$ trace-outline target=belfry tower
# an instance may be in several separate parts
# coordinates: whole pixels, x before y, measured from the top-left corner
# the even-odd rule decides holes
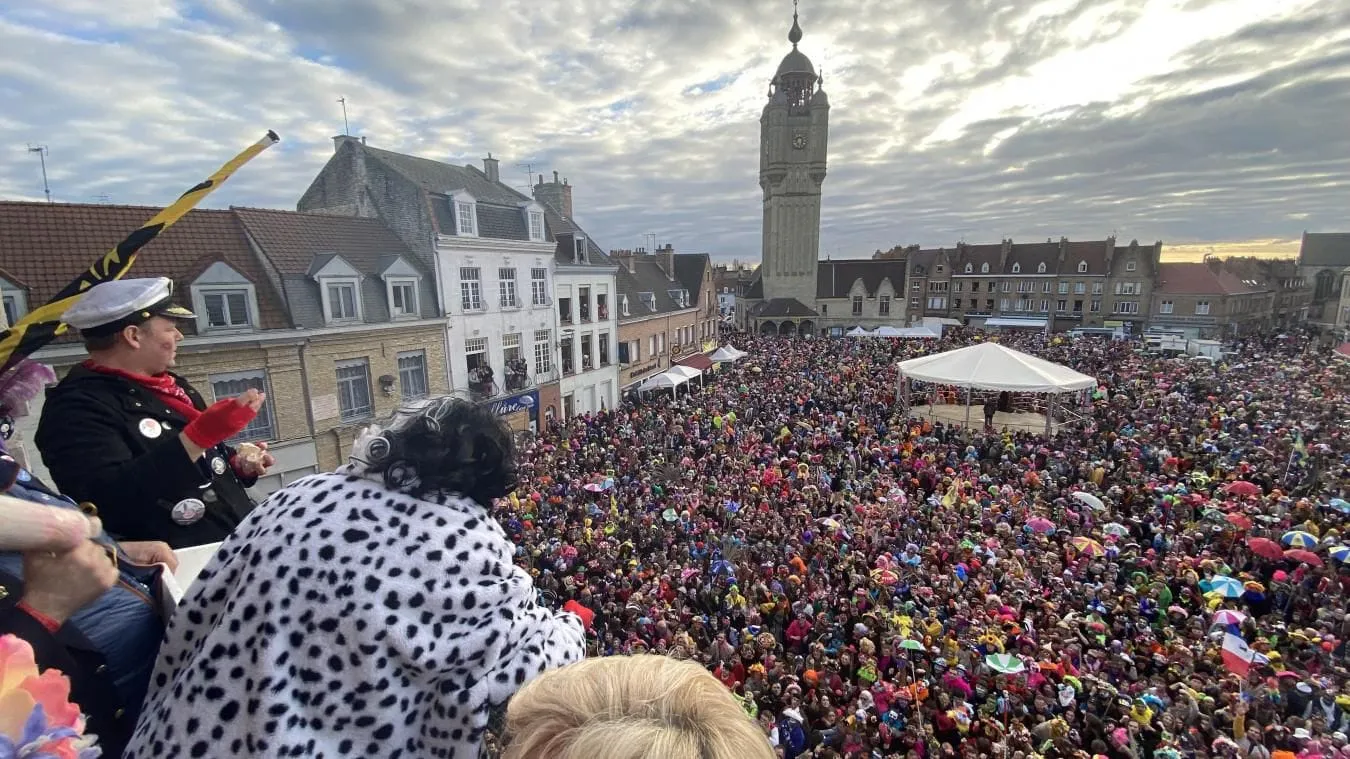
[[[815,299],[820,236],[821,188],[826,175],[829,103],[821,80],[807,56],[796,47],[803,37],[794,0],[793,24],[787,37],[793,48],[782,61],[770,85],[768,100],[761,118],[761,149],[760,184],[763,192],[762,275],[765,300],[793,298],[812,310]]]

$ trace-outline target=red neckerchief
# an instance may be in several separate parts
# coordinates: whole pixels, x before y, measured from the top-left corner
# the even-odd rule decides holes
[[[122,378],[136,383],[154,392],[159,399],[190,422],[195,420],[202,412],[196,408],[191,399],[177,382],[173,376],[167,373],[153,376],[133,373],[97,364],[92,360],[86,360],[82,365],[89,370],[103,374]]]

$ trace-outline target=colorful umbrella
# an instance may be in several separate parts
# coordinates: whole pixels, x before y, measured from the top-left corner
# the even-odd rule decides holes
[[[1084,537],[1075,537],[1070,540],[1072,546],[1082,554],[1091,557],[1098,557],[1105,555],[1105,550],[1099,542],[1090,538]]]
[[[1043,517],[1036,517],[1028,520],[1027,525],[1033,532],[1048,534],[1053,533],[1056,529],[1055,523],[1050,520]]]
[[[1222,609],[1214,613],[1211,622],[1211,626],[1225,625],[1240,625],[1246,619],[1246,615],[1239,611],[1227,609]]]
[[[1019,673],[1025,671],[1026,667],[1023,661],[1019,658],[1015,656],[1007,654],[992,654],[986,656],[984,660],[985,664],[992,669],[997,672],[1010,675]]]
[[[1239,480],[1231,483],[1224,488],[1224,491],[1229,494],[1243,496],[1250,496],[1259,495],[1262,491],[1260,486],[1250,481]]]
[[[1330,548],[1329,555],[1334,559],[1341,562],[1350,561],[1350,546],[1340,545]]]
[[[899,582],[899,576],[893,571],[889,569],[874,569],[871,573],[872,580],[885,586],[893,586]]]
[[[915,651],[925,651],[923,644],[916,640],[912,639],[907,639],[900,643],[900,648]]]
[[[1284,556],[1288,559],[1314,566],[1319,567],[1323,565],[1322,559],[1314,553],[1304,549],[1291,549],[1284,552]]]
[[[1113,522],[1104,525],[1102,529],[1105,534],[1120,537],[1126,537],[1129,533],[1129,528],[1122,524]]]
[[[1231,513],[1226,516],[1226,521],[1239,529],[1248,530],[1252,528],[1253,524],[1250,518],[1240,513]]]
[[[1208,592],[1213,592],[1227,598],[1238,598],[1244,593],[1244,587],[1242,582],[1234,578],[1223,575],[1217,575],[1209,580],[1201,582],[1202,588],[1207,585],[1208,587]]]
[[[1316,548],[1319,544],[1319,540],[1313,535],[1307,532],[1298,530],[1294,530],[1285,533],[1280,540],[1285,547],[1309,549]]]
[[[598,483],[589,483],[582,487],[585,490],[589,492],[601,492],[602,486]]]
[[[1248,547],[1257,555],[1263,558],[1273,560],[1277,560],[1283,558],[1283,550],[1279,544],[1274,541],[1267,538],[1255,537],[1247,540]]]

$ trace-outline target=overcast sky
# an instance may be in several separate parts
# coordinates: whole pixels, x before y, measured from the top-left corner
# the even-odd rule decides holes
[[[343,130],[338,96],[347,98],[351,132],[382,148],[477,166],[489,150],[502,161],[503,179],[525,189],[526,163],[571,179],[579,222],[605,247],[636,247],[649,231],[685,250],[755,261],[759,256],[758,120],[772,73],[789,49],[790,0],[569,0],[555,3],[461,0],[16,0],[0,6],[0,199],[42,199],[41,172],[27,144],[46,144],[52,193],[60,201],[164,205],[270,127],[284,138],[205,203],[290,208],[332,152],[331,136]],[[829,175],[824,188],[822,255],[859,257],[892,245],[1104,237],[1223,247],[1226,241],[1262,241],[1245,249],[1287,249],[1303,230],[1345,230],[1350,224],[1350,0],[803,0],[801,49],[824,71],[831,110]]]

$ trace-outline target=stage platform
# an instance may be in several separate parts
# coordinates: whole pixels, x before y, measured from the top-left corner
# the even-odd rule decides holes
[[[994,428],[1000,431],[1007,429],[1044,433],[1046,427],[1046,415],[1030,411],[1000,412],[995,413]],[[939,420],[948,425],[966,426],[967,406],[959,404],[936,404],[911,407],[911,415],[918,417]],[[983,404],[969,406],[969,421],[972,428],[983,429]]]

